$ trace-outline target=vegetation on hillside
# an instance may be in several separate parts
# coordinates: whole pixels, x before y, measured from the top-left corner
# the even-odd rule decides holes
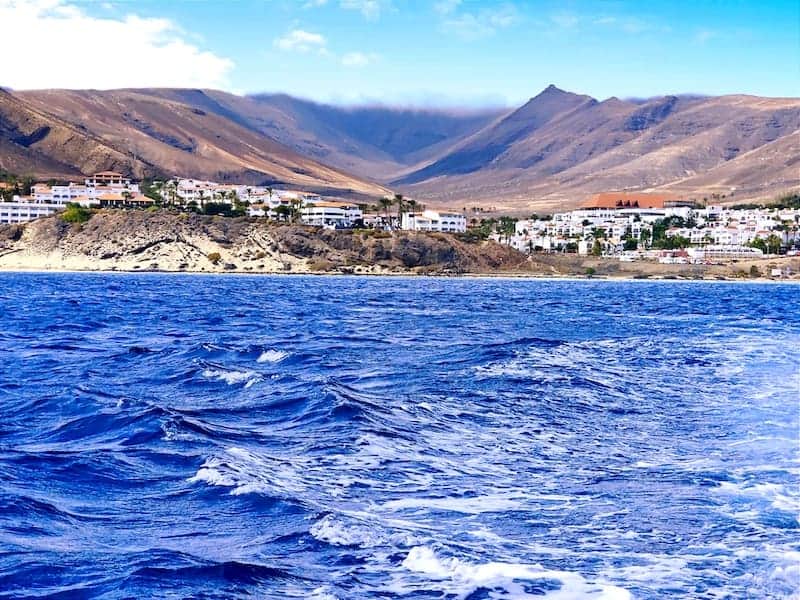
[[[794,192],[779,197],[770,202],[764,203],[743,203],[734,205],[730,208],[741,210],[766,209],[800,209],[800,192]]]
[[[79,205],[80,204],[71,203],[67,205],[66,209],[59,214],[60,218],[67,223],[83,223],[89,220],[92,216],[92,211]]]

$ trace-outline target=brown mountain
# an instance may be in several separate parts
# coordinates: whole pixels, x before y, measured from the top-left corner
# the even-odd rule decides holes
[[[149,175],[175,175],[258,184],[284,184],[322,192],[375,198],[389,192],[382,186],[315,161],[242,124],[235,114],[223,115],[192,105],[133,90],[94,91],[46,90],[8,93],[0,90],[0,167],[14,172],[32,173],[38,176],[71,177],[107,169],[122,171],[138,177]]]
[[[800,99],[778,99],[747,96],[697,97],[666,96],[637,102],[612,98],[601,101],[550,86],[517,110],[420,110],[385,107],[335,107],[281,95],[238,96],[214,90],[170,89],[0,92],[0,168],[45,176],[71,176],[106,169],[122,170],[137,175],[176,174],[220,180],[280,184],[371,198],[388,193],[386,186],[434,206],[493,206],[522,211],[572,207],[592,193],[618,189],[671,191],[695,197],[734,191],[736,199],[769,197],[800,186]]]
[[[373,179],[385,181],[395,178],[413,166],[436,158],[455,144],[491,122],[506,111],[497,109],[467,110],[408,109],[382,106],[344,107],[321,104],[281,94],[265,94],[250,96],[239,96],[215,90],[180,89],[152,89],[138,92],[199,108],[226,118],[282,144],[301,154],[329,165]]]
[[[592,192],[622,189],[668,189],[695,196],[735,191],[737,197],[765,197],[800,186],[800,175],[797,137],[800,130],[800,99],[775,99],[741,96],[702,98],[663,97],[642,102],[621,101],[615,97],[602,102],[549,87],[521,108],[491,124],[461,142],[440,157],[392,182],[410,195],[445,204],[464,202],[487,203],[508,208],[571,206]]]

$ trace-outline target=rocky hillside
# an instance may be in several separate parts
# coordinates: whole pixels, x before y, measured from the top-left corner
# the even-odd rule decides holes
[[[0,168],[22,174],[31,173],[41,177],[73,177],[109,169],[139,177],[163,175],[174,175],[255,184],[295,186],[318,192],[374,199],[388,192],[381,186],[323,164],[243,125],[229,115],[221,115],[200,107],[129,90],[105,91],[46,90],[13,94],[0,90]]]
[[[715,192],[728,194],[733,188],[739,198],[768,197],[800,186],[798,143],[800,139],[800,99],[776,99],[741,96],[697,98],[669,96],[638,102],[611,98],[602,102],[550,86],[522,107],[461,142],[441,157],[392,183],[410,194],[450,204],[467,197],[492,200],[495,206],[524,209],[531,206],[531,199],[539,199],[533,206],[568,207],[589,193],[622,189],[655,189],[702,197]]]
[[[418,164],[434,159],[465,137],[484,127],[506,111],[499,109],[463,110],[399,108],[384,106],[344,107],[321,104],[283,94],[268,94],[241,96],[214,90],[155,89],[139,91],[152,96],[187,104],[230,119],[319,162],[378,181],[388,181]]]
[[[295,225],[270,224],[256,219],[212,217],[168,212],[100,211],[83,224],[70,224],[55,216],[22,225],[0,225],[0,268],[41,269],[218,272],[337,272],[378,273],[399,272],[437,273],[492,272],[521,269],[527,258],[511,248],[491,242],[469,243],[451,235],[408,232],[334,231]]]
[[[57,177],[110,169],[139,175],[176,174],[227,181],[293,186],[374,201],[391,189],[436,207],[492,206],[521,213],[574,207],[593,193],[619,189],[665,191],[698,198],[735,191],[735,201],[773,197],[800,188],[800,99],[736,95],[716,97],[665,96],[646,100],[597,99],[549,87],[517,109],[479,111],[327,106],[283,95],[238,96],[218,91],[188,89],[0,91],[0,168],[15,172]]]

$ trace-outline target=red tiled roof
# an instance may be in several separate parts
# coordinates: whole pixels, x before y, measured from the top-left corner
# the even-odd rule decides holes
[[[677,196],[670,194],[663,194],[636,192],[605,192],[603,193],[595,194],[592,198],[581,205],[581,208],[664,208],[665,202],[670,201],[678,200]]]

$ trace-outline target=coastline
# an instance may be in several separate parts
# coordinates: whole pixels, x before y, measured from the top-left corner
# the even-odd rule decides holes
[[[66,273],[126,273],[268,275],[294,275],[414,277],[429,277],[572,281],[680,281],[785,282],[800,281],[800,257],[775,256],[713,264],[665,264],[649,261],[623,262],[612,258],[569,254],[525,254],[493,241],[476,241],[449,234],[411,232],[335,231],[288,224],[272,224],[255,220],[140,211],[99,211],[83,224],[67,224],[57,217],[42,218],[22,226],[0,226],[0,272]]]
[[[454,280],[464,279],[588,283],[592,282],[621,283],[690,283],[701,284],[714,283],[800,285],[800,277],[784,278],[761,277],[755,278],[736,278],[714,277],[698,278],[675,276],[651,276],[643,277],[616,275],[590,276],[539,274],[530,272],[462,273],[425,273],[409,271],[361,272],[321,271],[247,271],[237,270],[221,271],[199,270],[162,270],[144,269],[140,270],[118,269],[94,269],[25,267],[0,265],[0,276],[8,274],[51,274],[100,275],[189,276],[274,277],[310,277],[373,278],[441,279]]]

